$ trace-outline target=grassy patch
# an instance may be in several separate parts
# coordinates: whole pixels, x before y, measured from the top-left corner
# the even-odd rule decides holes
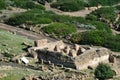
[[[6,2],[4,1],[6,0],[0,0],[0,10],[3,9],[5,9],[7,6]]]
[[[11,0],[13,4],[11,4],[12,6],[26,9],[35,9],[35,8],[44,10],[45,9],[42,5],[38,4],[36,4],[31,0]]]
[[[4,74],[8,75],[7,76],[1,79],[0,80],[20,80],[24,77],[30,75],[39,75],[43,73],[45,73],[40,71],[35,70],[22,68],[18,68],[12,67],[12,69],[8,70],[0,70],[0,73]]]
[[[0,30],[0,53],[1,53],[5,54],[4,53],[8,54],[8,57],[10,54],[15,55],[16,55],[20,53],[23,53],[25,51],[23,49],[27,47],[28,46],[22,45],[23,42],[27,42],[28,44],[33,45],[31,40],[28,39],[24,37],[12,34],[12,33],[6,31]]]

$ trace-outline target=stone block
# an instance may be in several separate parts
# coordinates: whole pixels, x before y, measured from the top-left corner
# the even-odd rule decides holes
[[[41,39],[43,40],[38,40],[34,41],[34,43],[35,47],[39,47],[44,46],[48,43],[48,40],[46,39]]]

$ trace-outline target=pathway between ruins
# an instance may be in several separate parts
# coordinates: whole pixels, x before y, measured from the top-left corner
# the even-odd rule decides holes
[[[48,37],[44,36],[43,34],[39,34],[29,31],[16,27],[8,25],[1,23],[0,22],[0,27],[1,29],[9,31],[15,34],[16,34],[20,35],[25,36],[30,39],[34,40],[39,39],[48,39],[50,41],[57,41],[55,39]]]

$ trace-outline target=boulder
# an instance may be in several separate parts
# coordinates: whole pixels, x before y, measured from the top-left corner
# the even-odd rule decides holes
[[[69,51],[69,56],[72,56],[73,58],[77,56],[77,52],[73,49]]]
[[[67,46],[63,49],[64,53],[69,54],[70,48],[71,47]]]
[[[115,58],[111,53],[109,56],[109,62],[111,63],[115,63]]]
[[[0,79],[6,77],[8,75],[1,73],[0,74]]]
[[[56,45],[54,49],[54,51],[61,52],[61,51],[58,45]]]
[[[46,39],[41,39],[43,40],[38,40],[34,41],[34,43],[35,47],[39,47],[44,46],[48,43],[48,40]]]
[[[79,55],[86,51],[86,49],[85,49],[81,47],[80,47],[77,53],[77,55]]]
[[[74,48],[77,52],[78,51],[80,46],[76,44],[74,44]]]

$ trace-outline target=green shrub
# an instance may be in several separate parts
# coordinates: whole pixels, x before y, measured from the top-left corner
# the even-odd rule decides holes
[[[44,32],[53,36],[55,35],[60,38],[64,38],[70,34],[74,33],[75,31],[76,33],[76,29],[75,26],[74,26],[70,24],[58,23],[54,23],[52,24],[51,24],[48,26],[42,28],[42,29]]]
[[[98,78],[100,80],[105,80],[110,78],[114,78],[112,77],[117,74],[114,72],[116,71],[112,70],[110,66],[106,64],[100,63],[95,70],[95,74],[94,72],[96,78]]]
[[[93,21],[97,21],[97,16],[90,14],[87,16],[86,15],[86,19],[89,20]]]
[[[58,8],[58,6],[60,10],[65,11],[76,11],[80,10],[84,8],[85,2],[84,2],[80,0],[63,0],[65,1],[61,0],[56,1],[58,2],[52,4],[51,7],[56,8]]]
[[[33,23],[38,24],[48,24],[52,22],[52,20],[48,18],[39,18],[38,20]]]
[[[40,5],[34,3],[33,1],[25,0],[10,0],[13,2],[12,6],[17,7],[23,8],[26,9],[35,9],[35,8],[44,10],[45,9],[42,5],[38,4]]]
[[[5,9],[7,6],[6,2],[4,1],[6,0],[0,0],[0,10],[3,9]]]
[[[101,46],[105,43],[106,37],[107,36],[109,36],[105,34],[107,33],[103,31],[99,31],[97,30],[95,31],[89,31],[82,34],[82,38],[80,42],[82,44],[87,44],[92,45],[90,44],[94,45],[98,45]]]
[[[52,12],[48,11],[41,10],[37,9],[33,9],[31,10],[30,10],[26,12],[16,15],[13,17],[12,17],[5,21],[7,24],[15,26],[15,25],[19,25],[24,23],[27,22],[31,21],[33,24],[45,24],[53,22],[70,23],[70,24],[73,23],[71,24],[75,23],[74,24],[79,22],[80,23],[86,22],[85,21],[85,19],[81,17],[73,17],[62,15],[58,15]]]
[[[116,6],[116,9],[119,10],[120,10],[120,5]]]
[[[100,4],[104,6],[110,6],[116,4],[118,4],[120,1],[120,0],[88,0],[88,5],[91,6],[96,6]]]
[[[71,42],[75,43],[79,43],[81,41],[82,37],[82,33],[76,33],[74,34],[73,34],[70,40]]]
[[[120,35],[109,35],[111,36],[107,36],[107,38],[105,42],[104,46],[112,50],[113,51],[115,51],[120,52],[120,41],[119,43],[120,39]]]
[[[110,29],[108,24],[103,22],[97,21],[89,21],[86,23],[94,26],[96,27],[96,29],[106,32],[111,33],[112,33],[111,29]]]
[[[111,7],[106,7],[98,9],[95,11],[91,13],[99,18],[102,18],[108,20],[112,22],[114,21],[116,17],[115,8]]]

